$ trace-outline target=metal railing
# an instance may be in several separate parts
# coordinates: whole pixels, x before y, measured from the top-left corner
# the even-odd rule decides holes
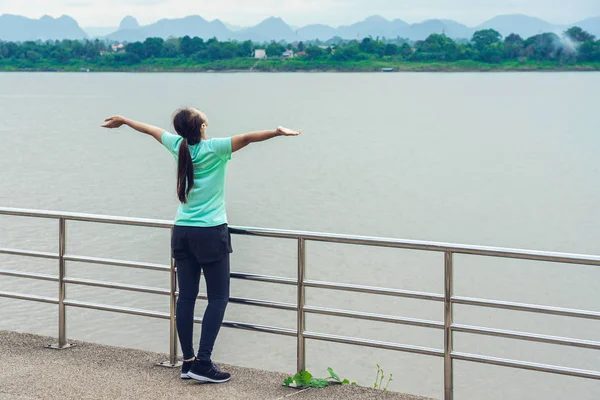
[[[457,324],[453,322],[453,308],[455,304],[600,320],[600,311],[590,311],[457,296],[453,295],[453,255],[457,254],[600,266],[600,256],[593,256],[419,241],[254,228],[230,227],[233,234],[297,240],[297,279],[254,274],[231,272],[231,278],[297,286],[297,304],[231,297],[230,302],[254,306],[293,311],[297,312],[297,329],[293,329],[227,321],[222,324],[226,327],[297,337],[297,368],[302,371],[306,366],[305,345],[308,339],[407,352],[444,358],[444,400],[453,400],[453,360],[460,360],[600,380],[600,372],[457,352],[453,350],[453,333],[458,332],[600,350],[600,342]],[[173,260],[170,266],[157,264],[72,255],[66,252],[66,221],[77,221],[173,229],[172,221],[7,208],[0,208],[0,215],[58,219],[59,253],[0,248],[0,254],[34,257],[59,260],[59,276],[1,270],[0,275],[59,282],[58,299],[0,291],[0,297],[59,304],[58,344],[51,347],[60,349],[68,347],[66,328],[66,307],[77,307],[165,319],[170,320],[170,333],[169,360],[162,364],[178,366],[175,308],[177,295],[176,270]],[[306,261],[306,243],[310,241],[430,251],[444,254],[445,276],[444,294],[440,294],[311,280],[305,279]],[[305,331],[305,318],[307,313],[383,322],[444,330],[444,349],[439,349]],[[329,308],[307,305],[305,299],[305,288],[315,288],[409,298],[444,303],[444,321],[442,322]],[[90,263],[170,272],[170,290],[118,283],[66,277],[66,261],[73,262]],[[170,297],[170,312],[166,313],[71,300],[66,297],[66,284],[91,286],[137,292],[165,295]],[[201,319],[196,317],[195,322],[202,323]]]

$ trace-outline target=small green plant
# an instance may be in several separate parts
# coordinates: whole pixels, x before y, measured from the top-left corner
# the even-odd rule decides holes
[[[357,385],[356,382],[351,382],[347,379],[345,379],[341,380],[337,374],[335,373],[331,367],[328,367],[327,369],[330,375],[330,379],[331,379],[337,383],[342,384],[342,385],[349,384],[355,386]]]
[[[383,381],[385,377],[385,375],[384,370],[379,366],[381,365],[377,364],[377,372],[375,381],[374,385],[374,389],[379,389],[387,392],[390,382],[393,381],[393,376],[390,372],[389,378],[384,388],[383,383]]]
[[[348,379],[340,379],[338,375],[335,373],[331,367],[326,370],[328,370],[330,376],[326,378],[315,378],[310,372],[306,371],[301,371],[292,376],[285,378],[283,384],[288,387],[292,386],[292,385],[298,388],[310,387],[315,388],[323,388],[328,386],[333,383],[336,384],[347,384],[356,385],[356,381],[351,383]]]

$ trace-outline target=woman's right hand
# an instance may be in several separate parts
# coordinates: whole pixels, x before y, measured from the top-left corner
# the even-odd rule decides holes
[[[276,131],[278,135],[285,136],[296,136],[300,135],[302,131],[300,130],[294,130],[280,126],[279,126]]]
[[[124,117],[120,116],[113,116],[106,119],[105,118],[105,123],[100,127],[102,127],[110,129],[118,128],[125,124],[126,124],[126,120]]]

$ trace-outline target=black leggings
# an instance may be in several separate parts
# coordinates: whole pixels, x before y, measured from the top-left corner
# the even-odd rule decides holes
[[[200,343],[197,357],[200,361],[211,362],[211,356],[216,339],[222,323],[229,298],[230,290],[230,255],[231,249],[230,238],[227,225],[209,228],[176,226],[173,232],[172,243],[173,256],[175,260],[177,271],[179,291],[176,314],[177,328],[184,359],[188,360],[194,357],[193,340],[194,310],[199,290],[200,274],[204,274],[207,288],[208,304],[203,317]]]

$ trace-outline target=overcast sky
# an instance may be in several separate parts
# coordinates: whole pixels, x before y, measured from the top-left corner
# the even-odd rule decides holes
[[[143,24],[148,24],[162,18],[174,18],[195,14],[210,20],[217,18],[229,23],[241,25],[252,25],[269,16],[279,16],[290,24],[300,26],[313,23],[323,23],[336,26],[355,22],[376,14],[391,19],[399,18],[411,23],[433,18],[450,18],[471,26],[476,25],[496,15],[520,13],[539,17],[555,23],[569,23],[593,16],[600,16],[600,0],[217,0],[13,0],[0,0],[0,14],[17,14],[35,18],[47,15],[57,17],[65,14],[74,17],[83,27],[96,26],[116,26],[125,15],[133,15]]]

